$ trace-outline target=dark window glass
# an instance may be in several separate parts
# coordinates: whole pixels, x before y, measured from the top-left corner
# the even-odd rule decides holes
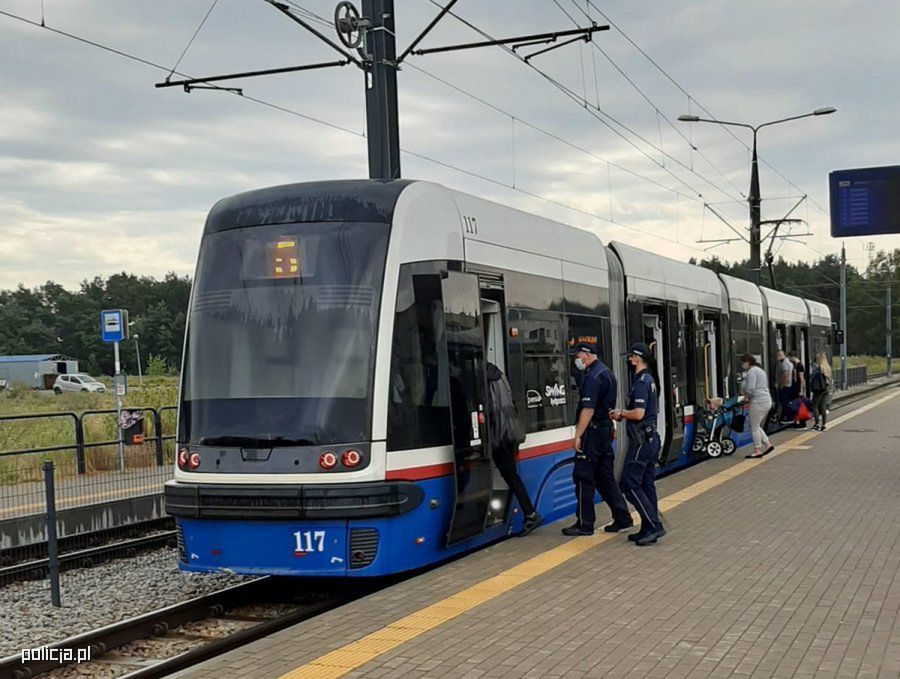
[[[558,313],[534,311],[512,310],[509,317],[509,325],[518,334],[510,344],[510,362],[520,361],[521,373],[510,370],[511,382],[520,411],[525,413],[526,431],[531,432],[541,431],[571,424],[568,404],[570,387],[568,364],[568,358],[565,353],[567,332],[564,315]],[[516,375],[515,384],[511,375]]]
[[[596,315],[608,315],[609,299],[609,290],[584,284],[564,281],[565,311],[569,313]]]
[[[561,280],[506,270],[504,274],[506,299],[509,307],[538,310],[552,310],[561,311],[563,307],[563,285]]]
[[[446,341],[444,331],[440,271],[447,263],[430,262],[401,265],[400,272],[393,335],[387,431],[387,450],[398,450],[451,444],[450,413]]]
[[[388,235],[386,224],[332,222],[258,226],[220,232],[204,236],[191,303],[179,435],[181,440],[212,445],[258,445],[259,441],[292,445],[360,442],[371,438],[372,385],[377,324]]]

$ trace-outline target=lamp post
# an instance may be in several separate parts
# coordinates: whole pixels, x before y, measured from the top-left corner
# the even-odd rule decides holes
[[[767,122],[754,126],[750,124],[701,118],[697,116],[687,114],[678,116],[678,120],[684,122],[701,122],[716,123],[722,125],[744,127],[752,130],[753,136],[750,189],[748,197],[750,212],[750,267],[755,273],[756,284],[760,284],[761,260],[760,256],[761,236],[761,200],[759,182],[757,150],[757,132],[764,127],[803,118],[831,114],[837,110],[833,107],[822,107],[809,113]]]
[[[137,359],[137,364],[139,376],[139,381],[141,386],[143,386],[142,373],[141,362],[139,348],[139,334],[135,334],[132,336],[135,342],[135,346]]]

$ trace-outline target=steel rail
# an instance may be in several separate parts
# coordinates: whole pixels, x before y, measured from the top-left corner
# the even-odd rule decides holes
[[[125,552],[121,558],[132,558],[138,552],[174,544],[177,538],[176,530],[170,530],[155,535],[145,536],[62,554],[58,558],[60,571],[92,566],[96,563],[116,558],[117,554]],[[0,586],[27,579],[36,579],[46,577],[49,569],[49,558],[41,558],[0,568]]]

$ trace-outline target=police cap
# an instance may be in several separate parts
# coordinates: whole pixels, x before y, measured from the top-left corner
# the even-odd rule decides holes
[[[588,342],[579,342],[574,345],[567,351],[570,356],[574,356],[579,353],[583,353],[596,354],[596,350],[595,345]]]
[[[646,344],[639,342],[635,342],[630,345],[626,351],[621,354],[623,356],[628,356],[635,355],[645,360],[653,356]]]

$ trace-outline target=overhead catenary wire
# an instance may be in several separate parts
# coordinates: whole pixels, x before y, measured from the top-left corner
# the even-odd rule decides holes
[[[519,115],[498,106],[468,91],[463,88],[412,63],[407,63],[406,66],[424,75],[497,112],[515,119],[518,123],[599,161],[604,162],[613,167],[634,177],[645,181],[665,190],[698,203],[704,203],[702,199],[692,194],[683,193],[652,178],[635,171],[625,166],[610,160],[532,122],[526,120]]]
[[[197,37],[210,15],[215,8],[219,0],[213,0],[213,2],[185,47],[166,78],[166,82],[170,79]]]
[[[666,122],[668,126],[678,134],[688,146],[691,152],[696,152],[701,157],[735,190],[741,195],[742,199],[746,201],[746,195],[709,157],[693,144],[691,139],[671,120],[664,114],[660,108],[633,79],[619,65],[611,56],[592,39],[590,43],[594,51],[599,52],[626,81],[646,102],[655,112],[658,126],[660,117]],[[594,21],[589,13],[579,7],[576,0],[570,0],[589,20]],[[578,23],[559,3],[554,0],[558,7],[578,26]],[[660,127],[660,149],[663,150],[662,132]],[[693,170],[692,164],[689,169]]]
[[[415,151],[401,148],[401,152],[420,159],[528,196],[587,216],[667,242],[700,252],[699,248],[685,244],[636,226],[624,223],[534,192],[528,191],[476,172],[462,168]],[[7,17],[96,48],[129,60],[168,73],[169,67],[60,29],[50,27],[1,9],[0,14]],[[364,139],[366,135],[334,123],[264,100],[244,94],[239,94],[230,90],[211,85],[211,89],[216,89],[248,101],[346,133]],[[192,76],[175,70],[174,74],[188,79]]]
[[[714,114],[694,97],[673,77],[664,69],[615,22],[595,4],[594,0],[586,0],[587,4],[591,7],[663,75],[667,79],[680,91],[684,94],[712,119],[718,120]],[[776,167],[766,160],[764,156],[758,153],[758,159],[792,186],[802,193],[808,193],[795,184]],[[750,151],[749,145],[731,129],[727,126],[719,124],[719,127]],[[810,199],[826,216],[829,212],[814,199]]]
[[[509,116],[513,122],[513,135],[516,121],[530,128],[607,164],[608,183],[610,183],[609,168],[612,166],[635,177],[651,183],[663,189],[698,202],[703,202],[701,198],[679,192],[653,179],[642,175],[626,167],[608,160],[552,133],[505,110],[413,64],[407,63],[412,68],[500,113]],[[450,165],[401,148],[404,153],[409,153],[417,157],[444,165],[455,170],[486,181],[494,181],[484,176]],[[324,17],[306,9],[294,0],[288,0],[289,4],[303,13],[312,20],[316,20],[325,25],[331,25]],[[607,219],[589,211],[573,208],[586,215],[638,230],[613,220],[610,195],[610,218]],[[673,240],[664,238],[645,230],[640,230],[644,233],[681,245],[680,240]],[[514,169],[512,186],[499,182],[504,187],[519,191],[520,190],[516,185]],[[543,200],[541,196],[522,190],[520,192]],[[557,201],[547,201],[563,207],[572,207]],[[557,1],[557,6],[561,7]]]
[[[406,65],[495,111],[507,116],[531,129],[566,145],[591,157],[641,180],[651,183],[661,188],[699,203],[704,201],[696,196],[678,192],[679,191],[617,163],[613,163],[605,158],[582,147],[512,113],[499,107],[451,82],[407,61]],[[319,20],[323,24],[328,25],[328,21],[323,17],[304,8],[294,0],[287,0],[292,6],[302,11],[311,18]],[[554,0],[559,8],[565,11],[559,3]],[[566,11],[566,16],[572,17]]]
[[[586,0],[587,7],[592,8],[662,74],[668,80],[680,91],[687,96],[689,106],[693,102],[705,113],[714,120],[718,120],[713,113],[695,98],[642,48],[614,21],[591,0]],[[792,181],[762,155],[758,153],[758,159],[783,179],[791,186],[804,194],[808,194]],[[729,127],[721,124],[719,126],[746,149],[750,152],[750,146]],[[815,205],[827,218],[828,212],[815,198],[809,197],[809,201]],[[573,4],[587,17],[593,20],[589,13],[581,8],[572,0]],[[691,140],[693,135],[689,132]]]
[[[669,174],[696,195],[701,197],[704,195],[654,158],[625,133],[626,132],[646,145],[662,154],[721,193],[728,196],[738,202],[743,202],[742,198],[735,198],[724,189],[711,180],[685,164],[680,159],[665,152],[643,136],[602,109],[593,105],[557,79],[545,72],[505,45],[497,45],[502,49],[537,73],[601,123],[653,163]],[[447,13],[460,22],[489,40],[497,39],[456,13],[451,11]],[[427,0],[435,6],[442,7],[436,0]]]

